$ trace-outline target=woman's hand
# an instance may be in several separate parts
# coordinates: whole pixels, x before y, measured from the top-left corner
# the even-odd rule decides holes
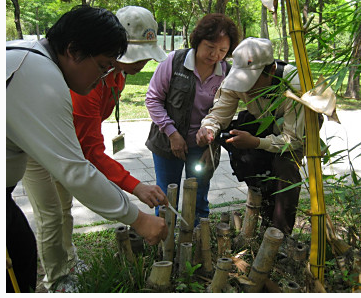
[[[186,143],[183,137],[180,135],[178,131],[175,131],[169,136],[171,147],[172,152],[176,157],[182,159],[184,162],[186,159],[186,154],[188,154],[188,148]]]

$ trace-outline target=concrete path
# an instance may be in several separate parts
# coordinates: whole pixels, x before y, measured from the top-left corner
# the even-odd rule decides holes
[[[151,121],[135,121],[133,122],[121,122],[121,129],[125,134],[125,149],[114,155],[112,153],[112,144],[111,140],[117,133],[117,125],[114,123],[103,123],[102,129],[105,139],[106,153],[118,161],[135,177],[144,183],[151,184],[155,184],[155,179],[154,167],[151,153],[144,145],[148,135]],[[342,124],[341,125],[331,122],[325,121],[320,133],[323,140],[329,139],[331,153],[342,149],[351,148],[361,142],[360,132],[361,126],[361,111],[339,111],[338,115]],[[244,182],[240,183],[232,173],[227,152],[223,148],[220,163],[211,181],[209,196],[209,200],[211,204],[218,204],[226,202],[242,201],[246,201],[247,188]],[[74,218],[74,225],[80,225],[89,224],[103,220],[104,218],[96,214],[74,199],[74,206],[72,210]],[[35,230],[35,224],[33,216],[32,209],[25,192],[20,181],[14,192],[13,196],[16,202],[21,208],[25,214],[33,230]],[[342,162],[324,170],[324,173],[344,173],[348,171],[348,162]],[[152,214],[155,213],[148,206],[142,203],[134,196],[129,194],[130,200],[137,204],[142,211]],[[361,175],[361,157],[354,162],[354,166],[359,175]],[[361,153],[361,146],[351,152],[351,160]],[[88,231],[89,228],[75,229],[74,233]],[[179,190],[182,199],[183,185],[181,184]],[[237,206],[225,207],[225,210],[237,208]],[[181,201],[179,205],[181,209]]]

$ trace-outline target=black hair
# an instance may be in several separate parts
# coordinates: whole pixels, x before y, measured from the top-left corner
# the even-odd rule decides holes
[[[204,16],[198,23],[196,27],[193,31],[190,36],[190,41],[192,48],[197,49],[199,44],[202,40],[217,41],[221,34],[228,35],[230,39],[230,47],[225,57],[230,57],[233,51],[239,43],[239,32],[234,22],[227,16],[223,14],[219,13],[212,13]]]
[[[123,55],[126,51],[128,46],[126,31],[114,14],[107,10],[102,8],[96,8],[85,5],[83,6],[75,6],[68,12],[61,16],[59,20],[50,28],[46,35],[46,37],[57,54],[64,54],[68,47],[72,53],[78,53],[80,60],[90,56],[96,56],[101,54],[108,57],[113,57],[117,58]]]
[[[266,64],[262,72],[263,75],[268,76],[270,75],[270,71],[271,71],[273,65],[275,65],[275,61],[274,60],[271,64],[267,65]]]

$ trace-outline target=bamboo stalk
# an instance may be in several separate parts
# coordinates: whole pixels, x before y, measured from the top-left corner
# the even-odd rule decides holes
[[[306,268],[305,269],[307,286],[307,290],[308,292],[317,293],[327,293],[323,285],[320,281],[319,279],[316,279],[310,270],[310,264],[308,263]]]
[[[281,293],[281,290],[278,284],[268,278],[266,278],[264,287],[265,287],[268,293]]]
[[[134,262],[134,257],[129,237],[128,230],[127,226],[120,226],[115,229],[115,230],[117,246],[119,254],[124,254],[129,262]]]
[[[184,276],[186,273],[186,264],[188,261],[191,265],[192,263],[192,243],[186,242],[180,244],[180,252],[178,272],[179,276]]]
[[[162,259],[162,258],[164,254],[164,245],[163,241],[160,241],[158,244],[157,255],[157,259]],[[166,206],[159,206],[159,217],[165,219],[166,210]]]
[[[234,225],[234,226],[236,233],[240,233],[239,232],[241,229],[241,221],[240,212],[236,211],[234,211],[232,215],[233,215],[232,217]]]
[[[336,259],[337,264],[342,274],[346,273],[347,271],[346,262],[346,260],[345,256],[337,256]]]
[[[186,242],[192,242],[193,231],[195,218],[196,203],[198,183],[197,183],[195,178],[189,178],[185,180],[184,179],[183,190],[182,215],[185,220],[188,224],[188,225],[181,221],[180,224],[179,244]]]
[[[312,275],[319,279],[322,284],[324,283],[324,274],[326,247],[326,220],[325,216],[326,212],[325,208],[322,175],[318,117],[317,113],[305,106],[306,155],[307,159],[309,178],[309,185],[311,200],[311,227],[312,225],[311,238],[310,261]],[[304,93],[314,88],[312,76],[305,45],[304,31],[300,15],[299,0],[286,0],[287,12],[288,12],[290,36],[292,40],[297,67],[299,75],[302,92]]]
[[[211,274],[213,270],[212,261],[211,251],[210,238],[210,232],[209,219],[207,218],[202,218],[200,219],[201,229],[201,246],[202,260],[202,264],[203,272],[207,275]]]
[[[246,211],[241,230],[241,233],[244,239],[248,239],[253,237],[254,236],[255,228],[256,228],[259,216],[262,198],[261,194],[249,188],[248,187],[248,192],[246,206]]]
[[[172,265],[173,263],[169,261],[159,261],[161,262],[156,262],[153,264],[151,272],[149,277],[147,281],[148,286],[156,291],[162,292],[166,292],[170,286],[170,280],[172,269]]]
[[[201,264],[202,262],[201,244],[201,225],[199,224],[195,227],[194,231],[195,237],[195,250],[193,260],[193,265]]]
[[[210,287],[210,291],[213,293],[220,293],[224,292],[226,287],[228,284],[228,275],[232,268],[232,259],[228,258],[218,258],[217,263],[216,270],[211,283]]]
[[[248,277],[252,281],[254,282],[254,285],[245,285],[245,291],[249,293],[256,293],[261,291],[264,285],[270,270],[273,265],[275,257],[282,242],[284,237],[283,233],[279,230],[273,227],[269,227],[266,231],[261,245],[256,257],[252,265],[252,267]]]
[[[168,234],[166,239],[164,240],[163,245],[163,260],[168,261],[173,261],[174,255],[174,238],[175,218],[175,214],[168,209],[167,210],[165,214],[165,219],[168,229]],[[167,190],[167,196],[169,204],[170,204],[175,208],[176,208],[176,204],[178,189],[178,185],[176,184],[169,184]]]
[[[333,254],[337,257],[343,255],[352,250],[352,247],[345,242],[345,241],[341,239],[341,237],[337,235],[334,227],[331,220],[330,216],[326,213],[326,235],[327,241],[330,245],[332,249]]]
[[[360,293],[361,291],[361,285],[360,287],[361,281],[361,252],[357,251],[355,251],[353,255],[353,268],[351,272],[351,275],[353,275],[353,281],[358,285],[356,285],[352,288],[352,292],[356,293]]]
[[[15,294],[16,293],[20,293],[20,289],[14,272],[12,264],[12,261],[9,255],[7,248],[6,249],[6,267],[8,271],[9,276],[14,289]]]
[[[231,250],[230,229],[229,225],[226,223],[222,222],[217,224],[216,229],[217,240],[218,248],[218,258],[226,257],[230,257]]]
[[[235,246],[240,247],[244,246],[246,244],[251,244],[254,237],[254,233],[257,226],[260,210],[262,198],[261,193],[254,190],[250,188],[248,188],[246,207],[246,209],[240,233],[233,239]]]

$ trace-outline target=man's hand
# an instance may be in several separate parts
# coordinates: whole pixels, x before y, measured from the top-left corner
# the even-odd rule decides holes
[[[138,216],[135,222],[131,225],[135,230],[137,234],[144,238],[149,245],[153,245],[158,244],[161,240],[165,240],[168,234],[168,229],[164,219],[153,215],[147,214],[139,210]]]
[[[202,147],[209,144],[213,142],[214,138],[214,134],[212,130],[205,127],[201,127],[198,131],[196,135],[196,141],[198,145],[198,146]]]
[[[171,146],[172,153],[178,158],[183,160],[184,162],[186,159],[186,154],[188,154],[188,148],[186,143],[183,137],[180,135],[178,131],[174,131],[169,137],[170,142]]]
[[[168,206],[168,201],[167,197],[158,185],[147,185],[140,182],[133,190],[133,194],[139,198],[139,200],[146,204],[151,208],[155,207],[156,206],[163,205]]]
[[[230,143],[237,148],[242,149],[254,149],[258,147],[260,143],[260,142],[259,138],[252,135],[248,132],[246,131],[236,130],[232,130],[231,129],[230,134],[235,135],[235,136],[226,140],[226,143]]]

